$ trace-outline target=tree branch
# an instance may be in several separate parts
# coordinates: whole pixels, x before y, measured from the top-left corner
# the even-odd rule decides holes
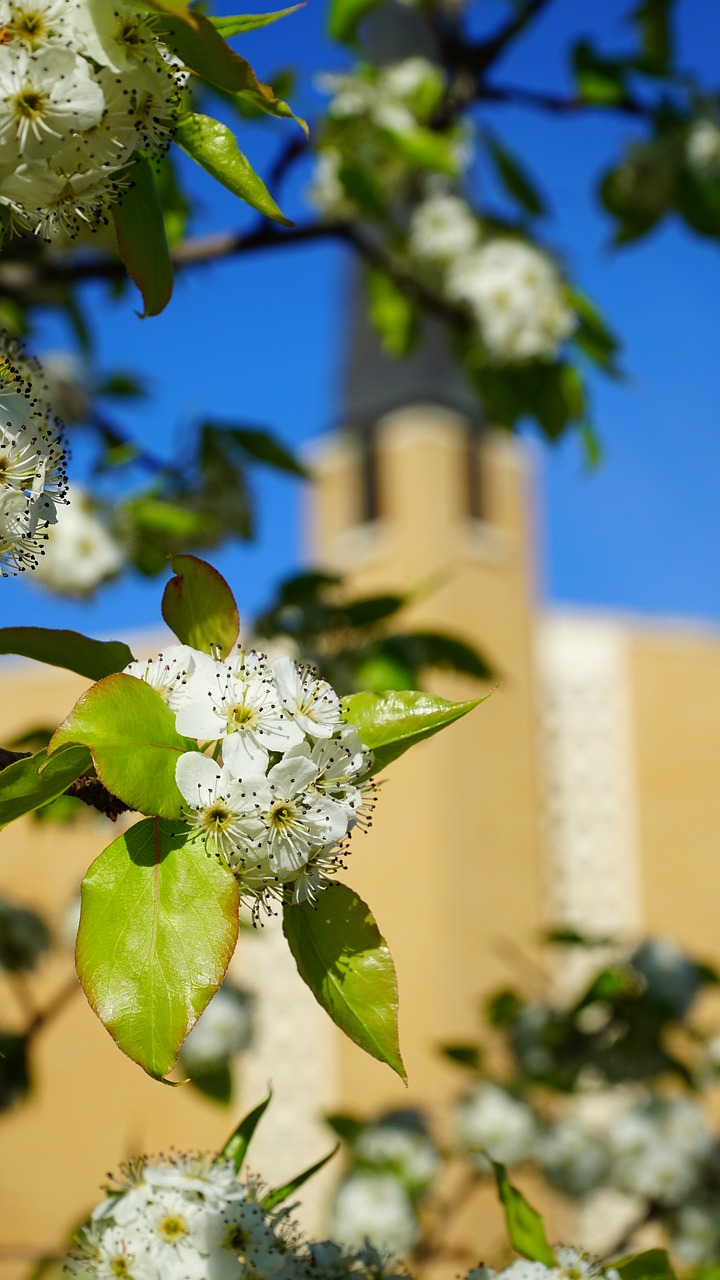
[[[636,117],[649,117],[652,113],[651,108],[638,100],[628,96],[611,103],[590,102],[578,97],[568,97],[525,88],[521,86],[500,85],[496,86],[482,83],[477,86],[476,101],[527,107],[561,115],[571,115],[581,111],[596,110],[605,112],[612,111]]]
[[[98,779],[87,775],[82,775],[62,793],[80,800],[85,804],[96,809],[114,822],[121,813],[131,811],[128,805],[108,791]],[[0,771],[22,759],[31,758],[32,752],[15,752],[0,748]]]
[[[472,64],[477,71],[482,72],[494,64],[501,56],[505,50],[532,22],[536,20],[553,0],[527,0],[525,6],[515,14],[489,38],[472,47]]]

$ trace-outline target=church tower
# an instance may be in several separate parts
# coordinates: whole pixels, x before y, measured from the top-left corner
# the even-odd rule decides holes
[[[371,904],[395,956],[400,987],[401,1039],[413,1095],[426,1101],[448,1092],[447,1069],[437,1055],[437,1044],[476,1036],[479,996],[508,976],[508,954],[533,944],[541,925],[532,687],[532,563],[527,458],[509,437],[487,430],[471,391],[449,355],[441,329],[429,325],[421,350],[407,362],[385,360],[373,336],[358,318],[350,363],[345,428],[318,442],[309,459],[315,477],[306,515],[310,562],[343,575],[349,595],[404,591],[410,599],[405,621],[420,629],[446,630],[479,647],[498,674],[493,696],[465,719],[396,763],[383,784],[373,827],[364,841],[358,839],[345,878]],[[344,1100],[361,1099],[365,1106],[403,1102],[403,1088],[352,1046],[340,1045],[339,1091]],[[456,700],[486,692],[477,682],[445,673],[434,676],[431,691]]]

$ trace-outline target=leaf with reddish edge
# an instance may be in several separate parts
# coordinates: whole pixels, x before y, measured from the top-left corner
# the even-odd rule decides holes
[[[181,754],[197,750],[197,743],[178,734],[175,728],[175,716],[157,692],[144,682],[130,675],[120,673],[106,677],[82,695],[69,715],[54,734],[48,746],[50,756],[66,743],[82,744],[90,749],[98,776],[105,787],[131,808],[152,816],[179,818],[184,803],[175,781],[175,767]]]
[[[166,585],[162,601],[162,615],[168,626],[181,642],[206,653],[225,657],[238,639],[239,619],[237,606],[230,588],[225,580],[212,566],[192,555],[175,555],[170,562],[175,574]]]
[[[162,1080],[175,1064],[182,1042],[217,990],[225,974],[237,941],[239,895],[236,880],[222,859],[207,851],[187,825],[146,818],[116,839],[92,864],[81,886],[81,915],[76,952],[78,975],[91,1006],[123,1052],[152,1076]]]

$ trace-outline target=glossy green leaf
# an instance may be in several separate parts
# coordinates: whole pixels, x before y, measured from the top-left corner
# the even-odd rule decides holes
[[[219,1154],[221,1158],[233,1160],[236,1171],[239,1171],[245,1159],[252,1138],[272,1098],[272,1090],[267,1097],[242,1119],[224,1145]]]
[[[405,1081],[406,1077],[400,1053],[398,1037],[398,1000],[395,970],[390,952],[367,905],[348,886],[334,884],[318,896],[318,906],[286,904],[283,909],[283,929],[301,976],[330,1017],[346,1035],[369,1054],[390,1066]]]
[[[271,1210],[286,1200],[292,1195],[306,1182],[326,1165],[334,1156],[340,1148],[339,1142],[328,1154],[316,1162],[285,1184],[268,1192],[262,1199],[262,1207],[266,1212]]]
[[[261,110],[275,116],[292,119],[308,134],[307,124],[293,113],[288,105],[276,96],[271,86],[260,82],[249,62],[237,54],[225,41],[213,23],[205,15],[195,12],[193,29],[184,23],[173,19],[167,19],[160,24],[163,36],[189,69],[225,93],[242,94]]]
[[[189,8],[189,0],[127,0],[131,7],[146,12],[158,13],[164,16],[169,15],[176,17],[193,28],[197,17]]]
[[[488,694],[473,700],[456,703],[419,691],[396,691],[377,693],[363,691],[354,695],[347,701],[347,720],[358,728],[363,744],[373,751],[375,759],[373,772],[377,773],[417,743],[433,735],[468,713],[485,700]]]
[[[51,740],[47,751],[51,755],[66,743],[80,743],[90,748],[97,773],[106,788],[131,808],[152,816],[179,818],[183,802],[175,781],[175,767],[180,754],[197,749],[196,743],[179,735],[175,728],[175,716],[160,696],[148,684],[130,675],[118,674],[105,678],[83,694]]]
[[[143,318],[161,313],[169,301],[173,291],[173,273],[167,241],[162,208],[150,163],[145,158],[139,158],[125,170],[132,184],[111,209],[119,253],[131,278],[141,292],[144,306]]]
[[[219,182],[252,207],[274,221],[286,226],[294,225],[281,212],[262,180],[239,149],[236,138],[230,129],[219,121],[204,115],[192,113],[181,119],[176,131],[175,140],[190,156]]]
[[[0,771],[0,827],[49,803],[65,792],[80,776],[92,767],[90,752],[83,746],[67,745],[49,759],[46,750],[42,750],[31,756],[21,759]]]
[[[524,166],[507,147],[486,131],[484,137],[485,144],[492,159],[499,179],[509,196],[528,213],[533,216],[543,216],[547,211],[545,202]]]
[[[390,357],[403,357],[411,351],[419,335],[419,317],[415,305],[387,273],[372,266],[368,272],[368,313],[371,325],[379,337],[383,349]]]
[[[222,17],[210,17],[210,22],[224,39],[248,32],[275,22],[305,7],[304,2],[279,11],[257,14],[238,15]]]
[[[207,653],[218,653],[225,658],[237,639],[239,630],[239,617],[236,603],[227,582],[212,566],[192,555],[179,555],[171,558],[171,565],[176,574],[166,585],[162,601],[162,616],[167,624],[181,642]]]
[[[352,41],[359,23],[379,4],[381,0],[330,0],[327,28],[331,38],[340,41]]]
[[[503,1206],[508,1234],[511,1244],[518,1253],[532,1261],[543,1263],[547,1267],[554,1268],[557,1264],[555,1256],[547,1240],[542,1219],[538,1213],[527,1201],[520,1191],[511,1184],[503,1165],[493,1161],[492,1165],[495,1176],[498,1193]]]
[[[676,1280],[676,1274],[666,1250],[659,1248],[655,1248],[628,1257],[612,1263],[613,1270],[617,1270],[623,1280]]]
[[[148,819],[140,822],[116,839],[92,864],[81,886],[81,916],[76,951],[78,974],[90,1004],[123,1052],[156,1079],[165,1077],[175,1063],[182,1042],[220,985],[237,942],[239,895],[235,879],[221,858],[208,853],[200,842],[188,839],[189,829],[181,824]]]
[[[302,478],[309,478],[309,471],[290,450],[270,432],[257,428],[241,427],[209,421],[203,424],[201,431],[205,440],[210,436],[222,446],[229,447],[229,452],[236,453],[243,462],[259,462],[278,470]]]
[[[20,626],[0,628],[0,654],[12,654],[71,671],[95,681],[122,670],[133,660],[133,654],[125,643],[113,641],[98,641],[71,630]]]

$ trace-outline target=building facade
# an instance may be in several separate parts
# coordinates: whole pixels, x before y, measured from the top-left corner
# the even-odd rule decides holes
[[[499,674],[498,689],[472,715],[394,764],[383,783],[371,832],[356,836],[345,879],[370,903],[396,960],[401,1000],[401,1042],[411,1088],[340,1036],[303,987],[276,925],[242,935],[231,973],[257,994],[255,1047],[238,1062],[236,1100],[230,1114],[187,1088],[168,1089],[149,1079],[120,1054],[81,996],[73,993],[71,953],[59,951],[40,969],[38,999],[44,1003],[62,993],[64,1008],[33,1045],[34,1094],[1,1119],[0,1242],[52,1249],[95,1201],[104,1174],[138,1151],[217,1147],[241,1112],[273,1088],[275,1097],[253,1147],[252,1166],[275,1184],[328,1151],[333,1142],[321,1119],[324,1112],[415,1105],[444,1107],[458,1081],[436,1051],[440,1043],[474,1038],[481,995],[532,963],[540,929],[550,923],[633,937],[643,930],[668,933],[706,958],[720,962],[715,905],[720,895],[720,790],[715,779],[720,750],[720,635],[702,629],[548,611],[536,602],[532,474],[520,445],[481,429],[455,407],[428,402],[395,408],[373,419],[373,430],[341,432],[316,445],[307,517],[308,555],[316,565],[344,573],[352,595],[402,589],[412,597],[407,620],[452,632],[481,648]],[[115,834],[103,818],[61,828],[24,820],[0,833],[0,894],[37,908],[57,926],[89,862]],[[0,666],[4,742],[39,724],[59,723],[85,686],[78,677],[10,660]],[[0,978],[0,1023],[7,1028],[22,1017],[27,992]],[[462,678],[436,675],[432,690],[454,699],[474,696],[478,686]],[[329,1172],[306,1193],[308,1225],[319,1224]],[[161,637],[142,641],[153,653]]]

